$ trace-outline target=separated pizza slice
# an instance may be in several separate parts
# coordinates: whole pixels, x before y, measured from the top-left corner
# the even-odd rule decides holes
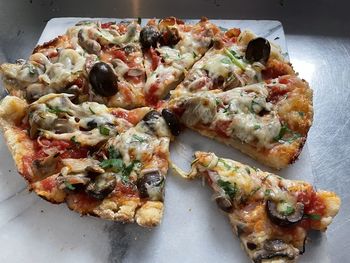
[[[164,98],[170,90],[175,88],[183,79],[186,73],[198,59],[202,57],[212,44],[213,40],[221,35],[219,28],[210,22],[206,18],[202,18],[197,24],[190,24],[174,17],[171,17],[160,20],[158,24],[154,19],[149,21],[147,25],[141,30],[140,39],[145,55],[145,68],[147,76],[147,80],[145,84],[144,91],[148,104],[155,105],[159,100]]]
[[[4,63],[0,68],[4,84],[10,95],[18,96],[31,102],[46,94],[53,93],[70,93],[75,95],[77,102],[92,101],[103,103],[111,107],[133,108],[145,105],[143,90],[145,79],[145,72],[143,64],[143,57],[139,40],[141,28],[137,21],[127,21],[116,24],[112,22],[102,24],[95,21],[83,21],[67,29],[67,33],[41,45],[37,46],[28,60],[18,60],[16,64]]]
[[[276,78],[283,75],[296,75],[290,64],[283,56],[281,50],[278,46],[264,38],[258,37],[252,32],[248,30],[242,31],[236,27],[225,32],[225,34],[215,40],[213,46],[200,60],[196,62],[186,75],[184,81],[180,83],[176,89],[170,93],[174,96],[179,96],[180,93],[204,91],[216,89],[227,90],[260,82],[266,79]]]
[[[259,169],[231,160],[217,157],[214,153],[196,152],[189,178],[204,177],[214,192],[214,199],[218,205],[228,216],[234,232],[240,239],[243,247],[253,263],[284,262],[289,263],[296,262],[300,254],[304,253],[308,230],[325,231],[338,212],[341,203],[340,199],[335,193],[321,190],[317,191],[310,184],[303,181],[290,180],[284,179],[272,173],[264,172]]]
[[[184,125],[195,130],[203,135],[231,146],[237,149],[268,166],[279,169],[291,164],[298,158],[306,139],[308,131],[312,123],[313,114],[312,99],[312,91],[306,82],[295,76],[286,75],[272,80],[236,88],[223,92],[219,90],[190,93],[185,93],[170,100],[168,106],[171,111],[175,112]]]
[[[108,108],[104,105],[93,102],[87,102],[80,104],[75,104],[71,102],[69,94],[49,94],[28,105],[24,100],[11,96],[5,97],[0,106],[0,122],[5,139],[12,154],[19,172],[28,182],[31,189],[46,200],[55,203],[67,202],[68,206],[74,210],[83,214],[93,214],[107,219],[132,222],[137,211],[137,221],[140,225],[151,226],[158,224],[160,220],[162,209],[161,194],[157,195],[154,188],[163,191],[164,176],[168,166],[168,146],[171,136],[170,131],[163,117],[146,107],[129,111],[118,108]],[[169,115],[165,115],[169,120]]]

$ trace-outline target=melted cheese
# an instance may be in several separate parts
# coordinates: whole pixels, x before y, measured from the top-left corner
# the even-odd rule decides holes
[[[206,62],[203,66],[204,69],[208,71],[208,73],[209,77],[213,78],[217,78],[219,76],[223,76],[221,77],[227,78],[229,74],[232,70],[231,68],[232,64],[227,56],[220,54],[215,54],[208,60]]]

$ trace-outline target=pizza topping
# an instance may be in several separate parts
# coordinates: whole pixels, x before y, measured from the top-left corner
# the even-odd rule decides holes
[[[96,199],[101,200],[103,199],[111,193],[114,189],[116,185],[117,180],[116,179],[116,174],[114,173],[108,172],[106,173],[100,174],[95,177],[87,186],[85,192]]]
[[[234,208],[231,199],[227,197],[219,195],[220,196],[215,197],[214,199],[216,202],[219,208],[228,213],[230,213],[232,212]]]
[[[144,49],[147,49],[151,47],[155,48],[160,38],[160,33],[156,27],[148,25],[148,26],[143,27],[143,28],[140,33],[140,40],[141,44]]]
[[[171,110],[167,109],[163,109],[162,111],[162,115],[168,126],[171,132],[174,136],[178,136],[180,133],[180,125],[179,121],[177,117]]]
[[[264,64],[266,63],[269,58],[270,54],[271,48],[269,41],[264,38],[260,37],[254,39],[249,42],[247,47],[245,57],[248,61],[252,63],[255,62],[260,62]]]
[[[88,33],[86,30],[82,29],[80,29],[78,33],[78,44],[86,51],[90,54],[93,54],[98,55],[101,50],[101,45],[95,40],[89,38],[86,34]]]
[[[176,27],[170,26],[166,26],[166,27],[162,29],[161,35],[160,42],[161,45],[172,46],[176,45],[181,39],[179,31]]]
[[[282,258],[286,258],[289,260],[293,260],[297,258],[299,254],[299,250],[279,239],[275,239],[273,240],[266,240],[264,243],[262,248],[254,253],[252,257],[253,262],[256,263],[260,263],[265,262],[266,259]]]
[[[276,203],[276,202],[271,200],[267,200],[266,205],[267,214],[272,222],[280,226],[285,227],[293,225],[299,222],[303,219],[304,213],[304,207],[303,203],[299,202],[295,203],[297,204],[292,204],[286,201],[280,201]]]
[[[55,153],[43,158],[37,159],[35,159],[32,163],[32,170],[35,176],[37,176],[43,179],[55,173],[58,167],[59,155],[59,153]]]
[[[97,62],[92,68],[89,74],[89,80],[91,84],[94,91],[98,94],[102,96],[107,97],[115,95],[118,91],[118,80],[111,67],[107,64],[103,62]]]
[[[141,199],[142,198],[149,198],[149,200],[156,201],[162,201],[164,196],[164,178],[158,169],[156,170],[152,170],[145,172],[141,176],[137,181],[137,187],[139,191]]]

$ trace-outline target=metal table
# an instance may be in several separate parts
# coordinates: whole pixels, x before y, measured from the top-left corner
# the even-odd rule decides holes
[[[350,106],[348,102],[350,96],[350,31],[348,27],[350,23],[349,9],[350,5],[349,1],[311,0],[307,1],[289,0],[267,0],[263,1],[243,0],[194,0],[158,1],[152,0],[110,1],[106,0],[94,1],[82,1],[62,0],[58,1],[32,0],[0,0],[0,63],[28,56],[35,45],[47,21],[52,17],[73,16],[102,17],[163,17],[171,15],[189,18],[198,18],[202,16],[221,19],[269,19],[282,21],[287,37],[287,42],[291,61],[301,77],[309,81],[314,91],[314,98],[315,114],[313,126],[309,134],[308,143],[317,188],[329,189],[336,192],[341,196],[343,204],[340,212],[329,229],[327,235],[329,243],[328,247],[332,262],[348,262],[350,241],[350,229],[347,224],[350,220],[350,194],[349,188],[350,160]]]

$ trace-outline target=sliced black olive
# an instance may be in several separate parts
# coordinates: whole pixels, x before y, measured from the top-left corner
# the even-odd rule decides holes
[[[148,123],[154,120],[154,119],[158,119],[161,115],[158,111],[154,110],[153,110],[149,112],[143,117],[143,119],[142,120],[146,122],[147,123]]]
[[[89,195],[99,200],[103,199],[111,193],[114,189],[116,185],[116,174],[114,173],[104,173],[96,176],[93,181],[88,184],[85,190]]]
[[[96,121],[92,120],[88,122],[87,125],[88,129],[91,130],[95,128],[97,128],[97,124]]]
[[[250,250],[254,250],[258,247],[257,246],[256,244],[251,242],[247,242],[246,244],[248,249]]]
[[[254,39],[249,42],[246,51],[245,57],[250,63],[257,62],[266,63],[270,55],[271,47],[269,41],[264,38],[260,37]]]
[[[140,35],[140,41],[143,48],[146,49],[152,47],[156,47],[159,39],[160,38],[160,34],[157,28],[153,26],[146,26],[141,30]]]
[[[275,224],[280,226],[285,227],[293,225],[302,220],[304,213],[304,205],[298,201],[295,205],[293,211],[287,214],[282,212],[278,211],[276,202],[269,200],[266,203],[266,208],[269,219]]]
[[[166,122],[171,132],[174,136],[178,136],[180,133],[180,123],[177,117],[173,112],[168,109],[163,109],[162,111],[162,115]]]
[[[166,27],[166,29],[162,32],[160,40],[160,43],[163,47],[164,45],[169,46],[173,46],[177,44],[181,39],[178,29],[174,27]]]
[[[146,173],[141,177],[137,180],[137,186],[141,198],[148,198],[153,201],[162,200],[163,200],[164,190],[164,178],[160,172],[159,170],[154,170]]]
[[[227,198],[223,196],[221,196],[216,198],[215,199],[215,200],[219,208],[228,213],[232,212],[233,210],[233,206],[231,201]]]
[[[94,65],[89,74],[89,80],[91,84],[94,91],[98,94],[102,96],[107,97],[115,95],[118,91],[117,84],[118,84],[118,80],[111,67],[107,64],[103,62],[99,62],[95,64]]]
[[[282,240],[275,239],[277,240],[269,240],[265,241],[262,249],[253,254],[253,255],[252,259],[254,263],[261,263],[264,259],[281,258],[287,258],[288,260],[292,260],[296,258],[299,254],[297,249],[292,246],[287,244]]]

